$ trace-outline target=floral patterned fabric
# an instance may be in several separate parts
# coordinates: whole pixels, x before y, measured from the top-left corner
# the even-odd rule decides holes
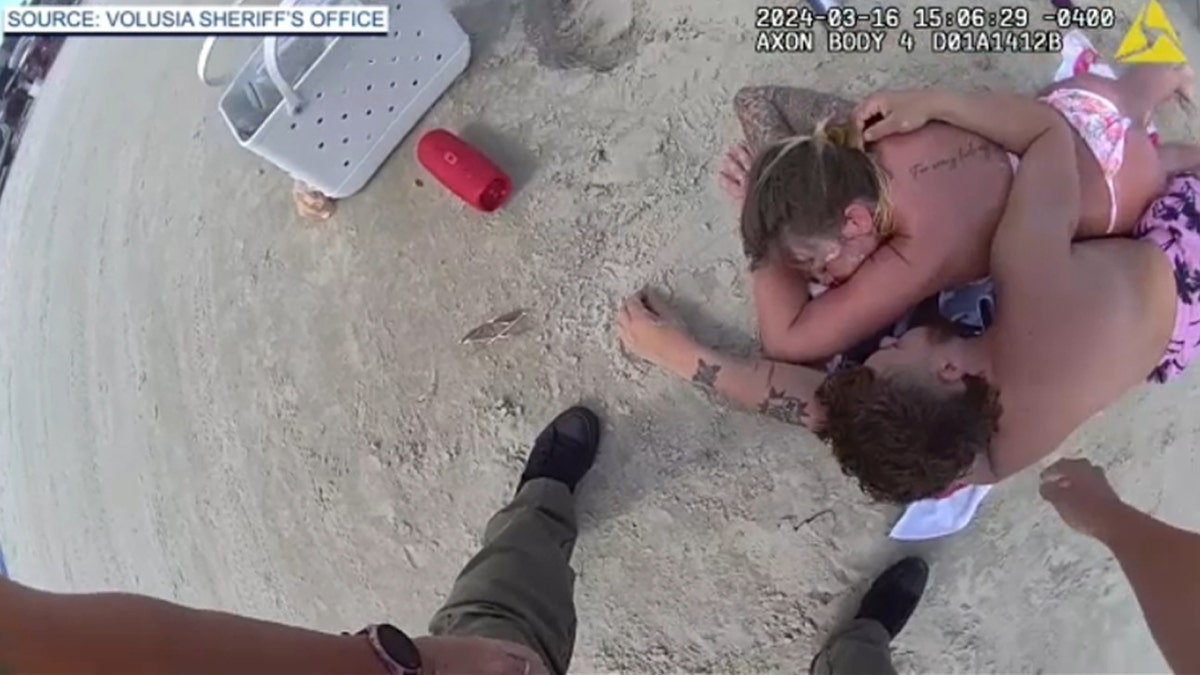
[[[1162,360],[1149,376],[1149,380],[1161,383],[1171,380],[1181,374],[1200,347],[1200,213],[1197,209],[1197,202],[1200,195],[1200,178],[1193,174],[1183,173],[1172,177],[1164,194],[1155,200],[1136,225],[1134,237],[1154,244],[1168,256],[1173,268],[1178,299],[1174,331]]]
[[[1117,207],[1115,189],[1115,178],[1123,163],[1126,133],[1131,125],[1131,120],[1123,116],[1115,104],[1103,97],[1092,92],[1080,89],[1058,89],[1041,99],[1061,113],[1085,142],[1100,165],[1109,191],[1110,215],[1107,231],[1111,232],[1115,224]]]

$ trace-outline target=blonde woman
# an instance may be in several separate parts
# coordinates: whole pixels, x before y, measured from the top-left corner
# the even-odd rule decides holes
[[[846,117],[820,124],[811,135],[778,138],[787,123],[767,96],[784,97],[779,91],[759,90],[757,95],[743,91],[736,104],[750,140],[760,148],[736,148],[727,159],[721,184],[742,203],[741,226],[744,247],[752,268],[755,302],[764,353],[779,360],[807,363],[829,359],[887,327],[927,296],[987,277],[989,246],[1020,160],[974,132],[940,123],[885,137],[868,124],[863,133]],[[1200,147],[1189,144],[1153,145],[1145,127],[1154,108],[1173,94],[1190,94],[1192,71],[1175,66],[1137,66],[1115,81],[1087,73],[1055,84],[1041,98],[1071,123],[1080,170],[1083,207],[1075,238],[1127,235],[1150,202],[1164,190],[1167,174],[1200,165]],[[809,292],[810,280],[831,288],[815,300]],[[845,110],[827,100],[809,109]]]

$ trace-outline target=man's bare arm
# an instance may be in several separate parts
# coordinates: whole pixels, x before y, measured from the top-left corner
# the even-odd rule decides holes
[[[818,122],[827,117],[848,117],[854,108],[854,103],[837,96],[805,88],[776,86],[743,87],[734,97],[734,107],[747,141],[756,152],[773,142],[794,135],[811,133]]]
[[[1100,468],[1086,460],[1070,459],[1057,462],[1043,472],[1040,492],[1055,508],[1070,527],[1097,539],[1111,550],[1130,582],[1154,639],[1172,670],[1177,673],[1200,673],[1200,643],[1196,639],[1196,630],[1200,623],[1200,579],[1194,572],[1200,564],[1200,534],[1173,527],[1136,510],[1118,497]]]
[[[1028,148],[1015,177],[1009,199],[992,243],[990,264],[998,299],[994,344],[993,364],[998,386],[1011,390],[1044,380],[1062,356],[1060,342],[1049,338],[1062,319],[1062,308],[1072,306],[1073,278],[1070,274],[1071,239],[1080,215],[1080,191],[1073,132],[1063,119],[1054,113],[1049,123]],[[989,453],[988,464],[997,481],[1036,463],[1055,448],[1024,442],[996,442]],[[1042,406],[1016,395],[1004,397],[1005,414],[1015,425],[1032,424],[1030,416],[1040,415]]]
[[[46,593],[0,578],[0,668],[5,672],[109,673],[123,675],[141,673],[384,673],[365,638],[335,635],[225,613],[194,609],[139,595],[112,593],[70,595]]]
[[[1195,565],[1200,564],[1200,535],[1173,527],[1129,507],[1113,517],[1112,527],[1099,538],[1113,553],[1128,577],[1153,637],[1171,667],[1178,673],[1200,673],[1200,647],[1195,639],[1200,616],[1200,583],[1194,573]]]

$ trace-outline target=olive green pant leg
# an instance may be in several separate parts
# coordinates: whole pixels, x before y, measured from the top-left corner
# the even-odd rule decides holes
[[[892,663],[890,643],[890,637],[885,628],[876,621],[868,619],[856,619],[829,638],[825,646],[813,662],[811,671],[813,675],[895,675],[896,671]]]
[[[520,489],[512,502],[494,516],[486,527],[482,547],[461,572],[445,604],[430,621],[430,632],[435,635],[473,636],[493,638],[525,645],[541,655],[548,669],[557,675],[564,675],[570,662],[575,641],[576,619],[573,594],[575,575],[569,564],[577,534],[574,496],[564,483],[544,478],[531,480]]]

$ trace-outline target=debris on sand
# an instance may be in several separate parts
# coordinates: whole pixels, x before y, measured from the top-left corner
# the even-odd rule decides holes
[[[460,340],[460,344],[481,343],[487,345],[523,332],[527,324],[524,320],[526,316],[526,310],[518,309],[494,318],[475,328]]]
[[[525,24],[526,36],[535,49],[541,64],[554,69],[585,68],[601,73],[610,71],[636,54],[637,46],[634,0],[531,0],[525,4]]]
[[[314,188],[300,181],[295,181],[293,187],[293,195],[298,215],[305,219],[321,221],[330,219],[336,210],[336,201]]]

